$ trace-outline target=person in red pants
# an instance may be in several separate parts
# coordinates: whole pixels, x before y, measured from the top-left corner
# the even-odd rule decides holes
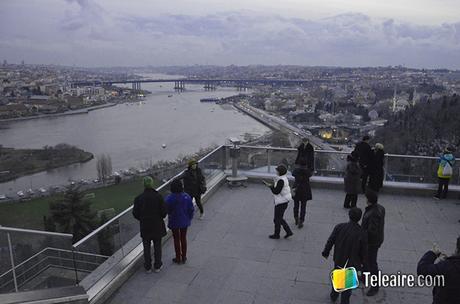
[[[194,213],[194,209],[191,196],[184,192],[182,181],[179,178],[171,182],[170,189],[171,193],[166,198],[166,202],[168,214],[168,227],[172,230],[174,242],[174,246],[176,255],[172,262],[179,264],[184,264],[187,259],[187,241],[186,239],[187,229],[190,225]]]

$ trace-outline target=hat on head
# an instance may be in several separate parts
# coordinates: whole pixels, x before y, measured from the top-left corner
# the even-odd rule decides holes
[[[349,210],[349,218],[354,222],[358,222],[361,218],[362,214],[362,210],[360,208],[354,207]]]
[[[192,165],[197,164],[197,163],[196,159],[190,159],[188,162],[188,166],[191,167]]]
[[[453,151],[451,147],[446,147],[444,150],[445,153],[452,153]]]
[[[379,150],[383,150],[384,148],[383,144],[379,143],[376,143],[375,145],[375,149]]]
[[[143,184],[145,189],[146,188],[153,189],[154,187],[154,183],[153,179],[149,176],[145,176],[143,179]]]
[[[361,140],[366,141],[370,139],[371,138],[367,135],[363,136],[363,139]]]
[[[287,168],[283,165],[281,164],[276,167],[276,171],[281,175],[283,175],[287,173]]]

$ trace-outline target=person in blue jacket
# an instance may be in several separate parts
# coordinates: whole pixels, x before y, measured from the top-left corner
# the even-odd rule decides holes
[[[184,264],[187,259],[187,239],[186,241],[187,228],[191,225],[191,221],[194,213],[194,209],[191,196],[184,192],[182,181],[179,178],[171,182],[170,189],[171,193],[166,198],[166,202],[168,214],[168,226],[171,230],[173,235],[175,252],[176,255],[172,262],[179,264]]]
[[[438,168],[437,172],[439,184],[438,185],[438,190],[434,197],[436,199],[444,199],[447,197],[448,187],[449,182],[452,177],[453,173],[453,167],[455,162],[455,158],[452,153],[452,151],[448,146],[438,160]]]

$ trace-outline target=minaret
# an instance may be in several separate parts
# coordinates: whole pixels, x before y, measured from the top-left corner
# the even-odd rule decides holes
[[[394,88],[393,104],[392,109],[394,113],[396,110],[396,91],[397,93],[396,84]]]
[[[416,98],[417,96],[416,87],[414,87],[413,96],[412,102],[412,106],[415,106],[416,104]]]

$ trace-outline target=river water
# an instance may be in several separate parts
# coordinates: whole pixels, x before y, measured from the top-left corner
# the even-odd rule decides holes
[[[187,85],[185,93],[174,92],[170,83],[161,84],[160,83],[142,84],[142,88],[152,92],[142,103],[128,104],[121,104],[83,114],[5,123],[0,127],[0,142],[4,147],[25,148],[41,148],[46,145],[53,146],[59,143],[69,143],[92,153],[97,156],[104,152],[111,156],[114,171],[136,167],[145,167],[148,163],[160,160],[173,160],[182,155],[187,155],[212,145],[224,144],[228,137],[242,137],[246,133],[261,135],[268,131],[266,127],[249,117],[228,106],[223,107],[212,103],[201,103],[200,98],[232,96],[239,93],[236,89],[226,88],[213,91],[204,91],[200,85]],[[86,163],[72,165],[23,177],[16,180],[0,184],[0,194],[12,195],[20,190],[66,184],[69,180],[90,179],[97,178],[96,159]],[[167,148],[162,148],[162,144],[166,144]]]

